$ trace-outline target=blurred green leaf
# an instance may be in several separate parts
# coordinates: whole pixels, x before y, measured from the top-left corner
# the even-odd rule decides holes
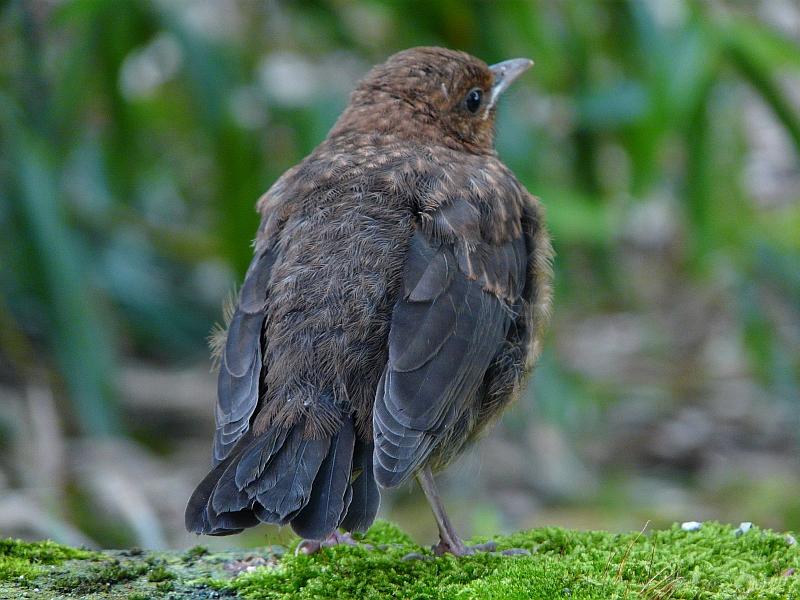
[[[647,112],[649,105],[648,93],[636,82],[632,81],[621,81],[609,88],[597,89],[578,98],[577,105],[579,119],[582,124],[595,129],[614,129],[640,121]]]
[[[609,205],[599,205],[591,198],[572,189],[551,188],[536,185],[535,189],[547,208],[547,224],[557,244],[593,244],[604,245],[610,243],[617,228],[612,209]]]
[[[81,266],[84,262],[71,238],[71,234],[65,220],[52,165],[41,143],[23,132],[17,132],[10,147],[15,154],[13,159],[18,177],[18,196],[12,199],[26,226],[34,252],[29,264],[41,280],[48,311],[48,316],[51,348],[78,414],[79,421],[91,434],[108,434],[118,430],[119,425],[113,406],[113,349],[96,302],[92,297]]]
[[[729,40],[728,53],[731,62],[741,73],[774,112],[776,117],[782,122],[796,149],[800,152],[800,116],[798,116],[797,111],[775,81],[773,66],[764,60],[763,56],[752,52],[750,47],[741,43],[737,40]]]
[[[753,19],[733,18],[718,24],[719,34],[727,46],[736,48],[750,56],[752,60],[772,71],[784,68],[800,69],[800,44],[781,33]]]

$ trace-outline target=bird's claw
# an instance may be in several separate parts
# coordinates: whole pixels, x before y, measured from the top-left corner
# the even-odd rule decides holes
[[[451,554],[455,556],[468,556],[480,552],[492,553],[497,550],[495,541],[490,541],[470,546],[465,545],[459,538],[451,542],[442,540],[436,545],[431,548],[436,556],[441,556],[445,554]]]

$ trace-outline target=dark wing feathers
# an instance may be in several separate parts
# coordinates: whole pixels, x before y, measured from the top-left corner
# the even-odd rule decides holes
[[[350,504],[351,506],[353,496],[352,477],[352,473],[349,473],[350,479],[346,487],[345,495],[343,499],[342,508],[339,518],[339,527],[343,527],[342,522],[346,516],[349,510]]]
[[[459,273],[444,294],[430,302],[400,301],[395,308],[389,340],[390,354],[386,376],[384,402],[398,422],[406,427],[425,430],[436,429],[442,425],[442,418],[463,395],[461,391],[468,391],[478,383],[490,360],[504,338],[508,324],[508,317],[500,301],[495,297],[484,292],[477,283],[467,280],[464,275]]]
[[[246,433],[242,440],[233,450],[229,459],[215,466],[197,487],[189,500],[185,514],[185,524],[188,531],[213,535],[225,535],[237,533],[247,527],[255,525],[257,521],[251,511],[237,507],[228,513],[218,514],[211,509],[212,498],[215,494],[220,484],[220,480],[228,470],[232,462],[239,454],[242,448],[251,440]]]
[[[236,469],[235,480],[236,486],[242,490],[260,479],[265,472],[267,466],[276,454],[283,446],[289,432],[288,429],[271,427],[267,435],[261,435],[243,452]]]
[[[309,502],[312,496],[312,486],[331,449],[331,439],[306,439],[303,435],[303,424],[299,423],[288,430],[273,427],[253,439],[247,433],[225,460],[214,468],[198,487],[190,500],[186,513],[186,526],[190,531],[214,535],[235,533],[260,521],[269,523],[286,524],[297,516]],[[345,487],[349,485],[350,462],[344,463],[352,458],[352,421],[350,428],[340,439],[350,438],[350,457],[341,449],[347,445],[343,441],[339,446],[336,476],[340,476],[342,468],[348,471],[342,478]],[[346,494],[342,491],[340,503]]]
[[[276,258],[274,252],[268,249],[260,252],[249,267],[239,295],[239,308],[244,312],[250,314],[263,313],[267,305],[267,296],[265,292],[267,290],[272,268]]]
[[[419,277],[414,277],[415,273],[407,278],[405,285],[405,291],[407,299],[412,302],[417,302],[435,299],[445,291],[449,285],[456,267],[455,261],[452,253],[445,251],[428,252],[434,249],[428,246],[426,254],[416,253],[420,255],[412,259],[421,264],[419,266],[425,268],[419,273]]]
[[[236,461],[227,461],[227,467],[220,476],[217,484],[210,499],[210,510],[215,514],[220,515],[224,513],[239,511],[248,507],[250,500],[246,492],[238,487],[235,481]]]
[[[246,487],[251,496],[265,495],[278,485],[293,466],[298,455],[305,454],[307,448],[301,446],[303,439],[301,427],[295,426],[287,436],[281,448],[271,458],[268,468],[258,472],[257,478]],[[287,487],[284,481],[283,488]]]
[[[218,464],[227,457],[238,440],[248,431],[251,418],[258,404],[262,356],[262,330],[265,317],[268,283],[275,260],[274,252],[268,248],[256,254],[248,269],[236,309],[228,329],[227,338],[220,362],[220,372],[218,378],[218,400],[215,413],[216,423],[213,452],[214,464]]]
[[[350,485],[355,436],[352,419],[348,417],[330,442],[330,449],[318,472],[311,488],[311,495],[308,501],[291,522],[292,529],[299,535],[308,539],[320,539],[336,529],[344,516],[346,499]]]
[[[256,500],[268,511],[276,515],[278,522],[283,525],[293,514],[305,506],[311,494],[311,487],[330,446],[330,438],[311,440],[303,438],[301,428],[295,427],[292,433],[301,438],[299,442],[293,459],[274,471],[281,473],[274,485],[263,491],[259,490]]]
[[[227,464],[221,463],[211,470],[196,488],[189,500],[185,513],[185,526],[188,531],[193,532],[210,534],[213,529],[210,523],[207,507],[210,498],[218,482],[219,478],[227,467]]]
[[[236,376],[227,369],[225,354],[220,366],[220,374],[218,378],[218,401],[215,413],[217,425],[214,441],[214,462],[218,463],[226,457],[233,446],[249,428],[249,421],[257,405],[261,362],[261,354],[260,345],[252,352],[251,363],[241,378]],[[257,334],[249,336],[249,340],[253,343],[260,344],[260,328]],[[240,340],[245,336],[239,335]],[[230,344],[231,335],[228,339]]]
[[[261,522],[285,525],[290,522],[308,537],[324,537],[333,531],[346,516],[354,498],[351,482],[355,434],[351,416],[342,415],[342,427],[332,438],[310,439],[305,436],[306,425],[302,420],[287,428],[274,425],[254,436],[250,428],[261,397],[263,332],[271,270],[275,260],[273,251],[260,250],[249,267],[228,331],[220,362],[214,446],[214,468],[193,493],[186,510],[186,527],[191,531],[213,535],[228,535]],[[362,476],[353,521],[359,527],[367,525],[373,520],[377,509],[377,491],[371,471],[368,477]],[[367,485],[372,478],[372,489]]]
[[[274,517],[267,522],[285,524],[308,503],[312,490],[312,484],[328,452],[331,442],[329,438],[315,440],[301,439],[294,457],[293,461],[288,464],[276,481],[274,486],[257,494],[256,499],[266,512]],[[295,427],[292,434],[302,435],[300,428]]]
[[[448,243],[442,232],[455,226],[474,235],[480,228],[470,225],[478,210],[448,210],[434,217],[434,237],[419,228],[411,240],[404,276],[404,294],[395,305],[389,337],[389,360],[377,390],[373,416],[375,434],[374,473],[379,484],[386,486],[396,486],[414,473],[430,454],[446,431],[464,414],[483,381],[484,375],[503,344],[512,321],[514,309],[526,277],[527,254],[524,237],[495,245],[481,240],[453,239]]]
[[[223,358],[223,364],[229,374],[235,378],[242,378],[253,369],[255,351],[260,347],[260,343],[252,345],[252,340],[259,340],[264,318],[263,313],[249,314],[238,308],[235,313],[228,329],[228,335]],[[220,398],[221,409],[226,411],[226,416],[234,418],[232,413],[227,412],[231,409],[229,397]]]
[[[393,312],[392,321],[389,337],[389,362],[393,372],[413,371],[430,361],[453,334],[457,323],[456,312],[461,308],[454,305],[452,295],[447,294],[428,302],[422,301],[402,303],[402,309],[399,304]]]
[[[357,441],[355,445],[353,460],[352,481],[349,487],[351,499],[347,503],[346,513],[341,523],[341,527],[348,531],[365,531],[373,522],[377,513],[380,502],[380,494],[373,473],[373,458],[374,444]]]
[[[214,529],[208,532],[209,535],[221,536],[239,533],[245,529],[259,524],[259,521],[255,514],[250,509],[244,509],[240,511],[225,513],[216,517],[214,521]]]

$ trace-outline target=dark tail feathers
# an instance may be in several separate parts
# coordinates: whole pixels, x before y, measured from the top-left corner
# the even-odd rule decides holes
[[[249,433],[243,437],[227,458],[214,468],[199,485],[189,501],[185,516],[186,528],[192,532],[213,535],[227,535],[237,533],[260,522],[282,525],[289,523],[295,532],[307,539],[324,539],[338,527],[351,531],[365,531],[375,519],[380,499],[372,468],[373,444],[356,440],[352,419],[348,415],[333,438],[310,440],[303,438],[303,422],[287,430],[274,427],[255,437]]]

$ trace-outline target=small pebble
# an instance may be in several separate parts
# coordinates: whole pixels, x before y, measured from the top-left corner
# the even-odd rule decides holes
[[[752,527],[752,522],[741,522],[739,526],[734,533],[738,537],[748,532]]]
[[[796,545],[797,541],[791,534],[787,534],[785,538],[789,546],[790,545]]]
[[[702,522],[692,521],[688,521],[681,524],[681,529],[685,531],[695,531],[699,530],[702,526]]]
[[[480,552],[492,552],[496,551],[497,546],[496,542],[492,541],[489,541],[476,545],[472,547],[473,551]]]

